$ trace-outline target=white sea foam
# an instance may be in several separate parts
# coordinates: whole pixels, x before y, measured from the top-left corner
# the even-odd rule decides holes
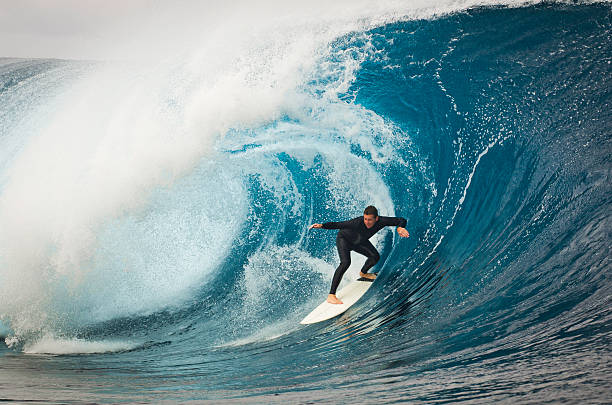
[[[136,343],[127,341],[90,341],[82,339],[65,339],[50,337],[44,337],[34,342],[25,344],[23,352],[29,354],[51,354],[55,355],[76,354],[88,354],[118,352],[130,350],[138,346]]]

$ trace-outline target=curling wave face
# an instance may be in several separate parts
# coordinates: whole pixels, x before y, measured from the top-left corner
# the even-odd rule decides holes
[[[102,378],[122,387],[120,365],[129,362],[144,385],[169,399],[221,398],[230,385],[237,396],[281,394],[298,402],[306,389],[311,399],[393,398],[474,400],[483,395],[509,400],[526,392],[539,399],[605,398],[610,325],[610,164],[611,12],[608,4],[474,9],[437,17],[362,22],[283,41],[263,35],[249,53],[233,52],[212,63],[204,51],[155,67],[46,60],[3,60],[0,66],[0,284],[2,333],[13,350],[29,353],[91,353],[78,361],[110,369]],[[400,241],[390,230],[373,239],[382,256],[376,286],[342,319],[305,328],[297,323],[326,294],[337,261],[332,232],[307,232],[309,223],[352,218],[373,203],[382,214],[407,217],[412,238]],[[71,358],[58,358],[71,371]],[[172,384],[157,378],[172,375]]]

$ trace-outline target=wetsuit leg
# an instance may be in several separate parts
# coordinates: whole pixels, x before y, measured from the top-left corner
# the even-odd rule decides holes
[[[367,259],[363,266],[361,270],[362,273],[367,273],[369,269],[373,267],[380,259],[380,255],[376,249],[372,244],[372,243],[367,240],[366,241],[358,245],[353,246],[352,249],[358,253],[363,255],[367,257]]]
[[[338,252],[340,259],[340,263],[335,272],[333,278],[330,291],[330,294],[335,294],[338,286],[344,274],[349,267],[351,263],[350,253],[351,249],[351,244],[346,241],[345,239],[338,235],[336,240],[336,244]]]

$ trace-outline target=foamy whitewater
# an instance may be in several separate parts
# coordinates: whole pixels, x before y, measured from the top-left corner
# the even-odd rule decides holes
[[[447,403],[606,403],[612,390],[610,343],[612,311],[611,263],[612,15],[610,3],[424,1],[271,3],[238,3],[225,7],[202,4],[160,5],[122,16],[87,49],[49,48],[58,59],[0,57],[0,338],[0,400],[11,402],[82,403],[227,401],[263,403]],[[371,239],[381,252],[377,281],[360,302],[339,318],[306,327],[298,322],[326,296],[338,260],[333,231],[307,230],[311,223],[354,218],[372,203],[382,215],[407,217],[410,239],[401,239],[389,228]],[[343,283],[356,278],[363,258],[356,254]]]

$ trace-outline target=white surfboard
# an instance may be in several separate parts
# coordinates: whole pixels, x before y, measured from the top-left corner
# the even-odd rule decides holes
[[[316,308],[299,323],[303,324],[311,324],[327,320],[337,316],[343,313],[359,300],[371,286],[374,281],[361,278],[360,279],[353,281],[337,292],[336,295],[344,304],[332,304],[325,301]]]

